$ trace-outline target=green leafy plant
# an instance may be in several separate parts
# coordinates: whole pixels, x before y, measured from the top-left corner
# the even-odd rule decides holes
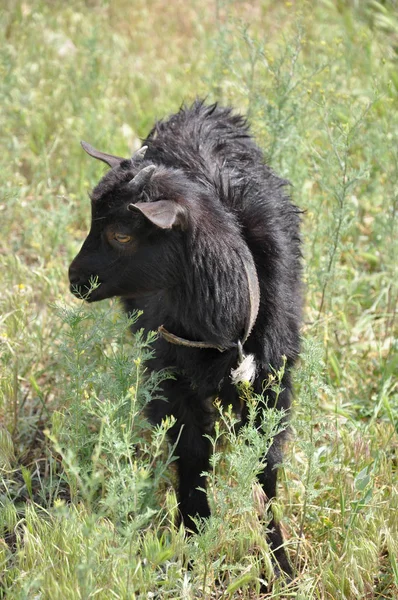
[[[397,274],[398,138],[397,14],[395,1],[251,2],[137,2],[93,0],[59,4],[33,0],[3,2],[0,32],[1,156],[0,217],[0,597],[57,599],[72,598],[261,598],[260,586],[273,583],[267,597],[326,600],[368,598],[395,599],[398,587],[397,474]],[[213,516],[188,539],[178,524],[178,505],[174,490],[173,450],[166,442],[169,421],[154,429],[145,420],[144,407],[151,397],[161,394],[161,379],[144,370],[152,338],[129,333],[130,320],[111,303],[87,306],[69,296],[66,269],[86,233],[90,207],[85,195],[98,179],[98,164],[83,159],[78,141],[85,138],[104,150],[128,157],[156,119],[203,95],[248,113],[252,129],[272,167],[292,182],[291,194],[302,210],[305,299],[302,360],[296,371],[296,395],[277,502],[269,506],[255,482],[272,431],[281,426],[272,410],[264,419],[265,436],[252,423],[238,431],[235,414],[220,411],[218,428],[211,434],[214,452],[209,479]],[[287,548],[298,571],[288,587],[276,579],[265,535],[267,511],[282,517]],[[261,410],[261,398],[244,397],[255,410]]]

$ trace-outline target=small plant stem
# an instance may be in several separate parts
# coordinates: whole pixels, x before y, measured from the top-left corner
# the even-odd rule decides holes
[[[296,555],[295,562],[295,569],[297,569],[299,560],[304,528],[304,523],[306,518],[308,499],[308,492],[311,480],[312,464],[314,453],[314,430],[313,413],[312,404],[310,404],[310,435],[309,439],[310,443],[311,451],[308,461],[307,471],[305,485],[305,489],[303,505],[301,517],[300,522],[300,527],[298,537],[298,542]]]

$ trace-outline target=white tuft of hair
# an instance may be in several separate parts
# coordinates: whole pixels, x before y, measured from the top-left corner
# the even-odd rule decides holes
[[[236,385],[240,383],[246,382],[253,383],[255,377],[256,371],[256,365],[255,358],[253,354],[249,354],[244,356],[242,362],[238,365],[236,369],[231,369],[231,376],[232,382]]]

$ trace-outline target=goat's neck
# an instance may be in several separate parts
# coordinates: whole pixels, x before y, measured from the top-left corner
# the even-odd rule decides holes
[[[215,236],[203,235],[191,245],[187,245],[185,258],[182,262],[181,275],[179,282],[170,295],[170,326],[174,333],[188,339],[203,341],[226,348],[235,346],[237,341],[245,337],[248,323],[252,314],[250,280],[246,269],[255,270],[252,256],[246,244],[240,236],[232,235]]]

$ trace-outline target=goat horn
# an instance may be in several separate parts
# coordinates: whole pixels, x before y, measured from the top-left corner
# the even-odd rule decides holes
[[[136,190],[142,188],[145,184],[149,183],[155,169],[156,169],[155,165],[149,165],[139,171],[137,175],[129,182],[130,187]]]
[[[134,153],[131,159],[132,162],[135,163],[140,162],[144,159],[146,151],[148,150],[148,146],[142,146],[141,148]]]
[[[97,150],[89,144],[81,140],[81,145],[86,152],[91,156],[104,162],[112,168],[118,166],[124,160],[124,158],[108,154]]]

